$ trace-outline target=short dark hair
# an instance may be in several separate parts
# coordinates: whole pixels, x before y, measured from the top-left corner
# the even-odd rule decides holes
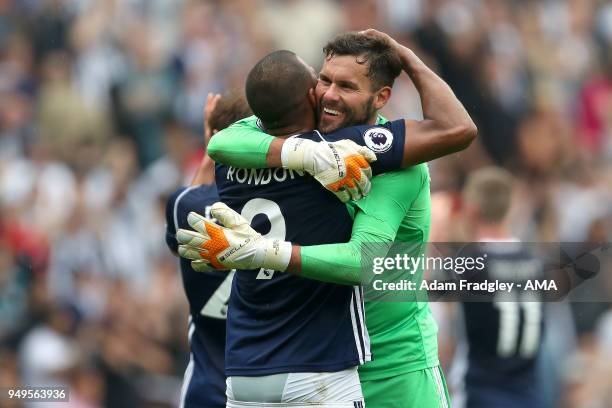
[[[285,50],[280,50],[268,54],[255,65],[248,74],[245,87],[247,100],[255,115],[259,117],[267,128],[274,129],[290,125],[295,121],[299,108],[304,102],[309,90],[315,86],[315,78],[306,65],[299,60],[295,53]]]
[[[376,89],[386,86],[392,87],[396,78],[400,75],[402,68],[401,60],[398,54],[391,46],[388,41],[370,37],[356,32],[346,32],[338,35],[325,45],[323,49],[326,60],[336,56],[355,56],[357,64],[367,64],[368,69],[367,76],[372,81],[372,88]]]
[[[219,131],[224,129],[239,120],[252,115],[252,112],[247,102],[243,92],[235,90],[231,90],[224,94],[219,100],[215,108],[210,114],[208,120],[211,130],[215,130]]]

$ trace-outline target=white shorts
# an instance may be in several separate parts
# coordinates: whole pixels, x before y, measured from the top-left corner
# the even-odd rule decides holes
[[[354,367],[343,371],[327,373],[289,373],[255,377],[243,377],[235,376],[227,378],[226,382],[227,408],[253,407],[290,407],[294,408],[305,407],[364,408],[364,403],[357,368]]]

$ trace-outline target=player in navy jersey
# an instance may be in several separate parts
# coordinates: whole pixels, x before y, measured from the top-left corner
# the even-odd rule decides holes
[[[189,363],[185,373],[180,402],[180,407],[224,407],[226,403],[224,363],[227,304],[231,288],[233,272],[217,271],[202,273],[194,271],[189,262],[181,257],[180,266],[182,279],[190,310],[188,337],[191,351]],[[180,187],[168,200],[166,207],[166,242],[173,253],[177,252],[178,245],[175,236],[177,229],[188,227],[187,216],[191,210],[208,216],[210,206],[219,199],[214,181],[214,164],[206,153],[190,187]],[[223,96],[209,94],[205,110],[205,144],[213,133],[226,127],[235,121],[252,114],[242,94],[231,93]]]
[[[258,270],[238,270],[235,275],[229,304],[226,355],[226,373],[228,377],[228,406],[241,406],[240,402],[279,403],[321,402],[344,403],[351,407],[363,403],[356,367],[370,359],[368,334],[364,324],[361,288],[324,283],[262,269]],[[324,243],[345,242],[350,238],[352,221],[346,206],[328,191],[321,189],[317,181],[305,173],[286,169],[240,169],[224,165],[216,165],[216,180],[221,200],[248,220],[253,228],[268,237],[308,245]],[[292,53],[282,51],[271,54],[260,61],[249,74],[246,89],[250,105],[262,120],[262,124],[269,132],[281,135],[295,134],[314,128],[315,115],[304,115],[316,106],[302,97],[317,84],[314,72]],[[261,70],[275,70],[275,83],[273,88],[299,101],[289,113],[282,111],[278,119],[268,112],[262,112],[251,91],[259,87]],[[401,168],[405,129],[404,120],[376,127],[394,141],[386,152],[379,154],[371,169],[374,174]],[[361,126],[342,130],[324,137],[329,141],[351,139],[365,147],[364,134],[374,126]],[[323,137],[317,131],[298,134],[297,138],[319,142]],[[301,70],[302,94],[289,74],[287,70]],[[320,383],[326,384],[326,396],[321,390]],[[289,258],[278,261],[288,263]],[[268,94],[275,92],[268,87]]]
[[[365,328],[361,288],[330,284],[277,273],[272,270],[238,270],[235,275],[229,304],[226,352],[226,364],[228,407],[237,407],[252,403],[293,405],[314,402],[351,407],[364,405],[356,367],[370,359],[368,334]],[[241,169],[220,165],[216,169],[216,180],[221,199],[244,217],[254,228],[272,238],[292,241],[304,245],[349,241],[352,221],[346,206],[328,191],[321,189],[317,181],[304,173],[287,169]],[[246,87],[250,105],[260,117],[267,131],[283,136],[308,131],[315,126],[314,99],[304,97],[316,86],[315,72],[291,52],[282,51],[271,54],[258,63],[249,75]],[[372,167],[374,174],[401,168],[405,131],[404,120],[381,126],[365,126],[347,129],[326,136],[326,140],[353,139],[365,146],[364,134],[374,128],[390,139],[388,149],[380,154]],[[262,78],[267,80],[266,95],[272,99],[289,101],[279,113],[263,110],[251,91],[260,87]],[[294,145],[306,140],[317,142],[323,137],[317,132],[300,133]],[[215,217],[222,223],[229,221],[216,212]],[[289,258],[279,257],[279,262],[288,264]],[[275,90],[286,97],[273,97]],[[333,152],[333,148],[323,144],[326,151]]]
[[[509,206],[512,192],[512,176],[501,168],[488,167],[472,173],[464,190],[465,212],[474,242],[462,251],[462,256],[478,257],[486,254],[485,269],[467,277],[471,282],[495,281],[513,283],[514,287],[510,292],[500,291],[491,295],[487,301],[462,302],[465,332],[464,344],[459,346],[464,355],[456,359],[462,367],[461,395],[454,399],[456,406],[471,408],[537,408],[544,407],[542,383],[538,368],[538,363],[543,333],[543,295],[540,291],[528,289],[527,282],[541,281],[544,277],[541,263],[527,247],[510,234],[504,223]]]

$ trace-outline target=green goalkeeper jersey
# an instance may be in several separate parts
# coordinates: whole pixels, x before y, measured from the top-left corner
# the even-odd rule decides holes
[[[363,283],[361,260],[362,254],[367,253],[370,246],[380,248],[376,243],[406,243],[408,256],[420,257],[429,234],[430,220],[429,172],[426,163],[377,176],[372,179],[372,188],[368,196],[358,201],[348,203],[347,207],[354,219],[351,240],[345,243],[301,247],[302,267],[301,276],[328,282],[353,285]],[[418,302],[415,298],[371,300],[365,298],[366,324],[370,338],[373,359],[359,368],[361,380],[381,379],[438,365],[437,327],[427,302]],[[266,158],[269,146],[274,138],[258,128],[256,117],[251,117],[240,121],[215,135],[208,146],[209,155],[216,161],[239,167],[259,168],[267,167]],[[419,270],[410,278],[414,281],[420,281],[423,271]],[[386,121],[380,116],[379,121]]]

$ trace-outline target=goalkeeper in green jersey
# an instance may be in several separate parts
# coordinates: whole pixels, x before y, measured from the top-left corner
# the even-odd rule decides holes
[[[325,47],[326,59],[315,90],[319,111],[319,130],[326,132],[356,124],[374,124],[385,120],[376,114],[386,103],[391,95],[391,84],[383,83],[390,53],[398,55],[403,69],[413,81],[421,97],[424,117],[422,121],[407,120],[403,167],[416,166],[374,177],[369,196],[347,204],[354,215],[353,232],[349,243],[300,247],[293,244],[290,263],[285,270],[302,277],[349,285],[361,284],[361,252],[363,242],[390,242],[425,243],[428,237],[430,218],[429,175],[425,164],[418,164],[464,148],[475,138],[476,130],[471,120],[448,86],[436,75],[409,49],[400,45],[385,34],[369,30],[365,32],[340,35]],[[366,405],[372,407],[449,407],[448,394],[437,356],[437,327],[426,302],[366,302],[366,323],[370,337],[373,360],[359,369]],[[295,146],[263,133],[258,127],[256,118],[252,117],[239,122],[216,135],[209,144],[209,154],[217,161],[240,167],[288,167],[287,157],[295,153]],[[223,239],[229,243],[229,252],[233,256],[246,249],[244,238],[246,234],[251,242],[258,245],[266,238],[238,223],[225,227]],[[235,267],[229,257],[219,257],[215,261],[227,267]],[[271,246],[261,245],[248,248],[254,254]],[[385,148],[384,144],[366,143],[374,151]],[[411,256],[419,256],[423,245],[415,245]],[[192,248],[186,252],[195,253],[198,248]],[[265,255],[254,258],[265,260]]]

